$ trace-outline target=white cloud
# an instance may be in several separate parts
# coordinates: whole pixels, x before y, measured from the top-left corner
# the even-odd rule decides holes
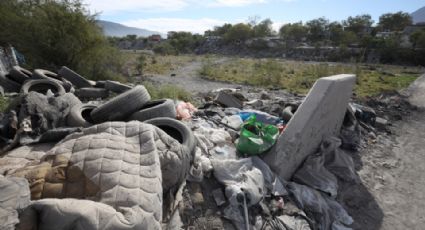
[[[172,18],[149,18],[147,19],[140,19],[123,22],[120,23],[129,26],[141,28],[159,32],[163,33],[167,33],[169,31],[186,31],[194,33],[198,33],[203,34],[204,31],[211,29],[215,26],[219,26],[227,22],[215,19],[208,18],[194,19]]]
[[[215,0],[209,5],[212,6],[218,6],[237,7],[254,4],[266,3],[268,1],[266,0]]]
[[[287,24],[287,22],[273,22],[272,27],[274,31],[279,32],[280,28],[285,24]]]
[[[120,1],[112,0],[84,0],[84,2],[88,7],[92,11],[97,12],[101,12],[107,14],[115,12],[130,11],[159,11],[157,12],[166,11],[175,11],[180,10],[186,8],[189,4],[190,0],[118,0]]]
[[[177,11],[185,9],[191,6],[195,6],[200,8],[217,7],[240,7],[248,5],[268,3],[274,1],[282,1],[286,2],[295,1],[297,0],[205,0],[201,1],[191,0],[117,0],[82,0],[88,7],[92,12],[102,12],[103,14],[107,14],[126,11],[136,12],[147,11],[162,12]]]

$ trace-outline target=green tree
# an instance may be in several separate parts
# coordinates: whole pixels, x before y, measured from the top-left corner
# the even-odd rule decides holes
[[[354,32],[350,31],[344,31],[342,34],[340,44],[344,45],[348,45],[358,42],[359,39],[358,38]]]
[[[363,14],[365,15],[360,15],[353,17],[349,16],[347,20],[343,22],[343,23],[347,30],[354,32],[357,36],[363,36],[363,35],[368,33],[368,31],[371,27],[374,22],[371,18],[371,16],[367,14]]]
[[[387,31],[401,31],[407,26],[412,24],[412,19],[409,13],[405,13],[405,12],[400,11],[396,13],[390,13],[384,14],[380,16],[378,25],[384,30]]]
[[[212,31],[210,30],[205,31],[205,36],[223,36],[231,29],[233,25],[227,23],[222,26],[216,26]]]
[[[425,48],[425,29],[421,29],[423,30],[419,30],[411,34],[410,39],[410,40],[415,48]]]
[[[329,20],[323,17],[320,18],[316,19],[307,22],[306,25],[308,29],[308,37],[310,41],[315,42],[322,41],[329,37],[328,29],[329,25]]]
[[[229,31],[224,35],[224,39],[229,42],[239,42],[244,41],[252,37],[252,28],[248,24],[240,23],[231,27]]]
[[[65,65],[93,79],[104,78],[114,78],[121,72],[122,60],[118,51],[111,46],[108,41],[103,35],[101,30],[96,24],[95,19],[95,15],[90,15],[86,9],[82,5],[80,0],[48,0],[44,1],[24,0],[1,0],[0,5],[0,44],[5,44],[10,43],[23,53],[30,66],[40,68],[48,68],[54,70],[60,66]]]
[[[262,37],[271,36],[273,33],[273,29],[272,27],[273,23],[270,19],[266,19],[262,21],[254,26],[253,25],[253,29],[254,37]]]
[[[165,41],[167,42],[162,42],[158,44],[153,47],[153,51],[156,53],[164,55],[173,55],[177,54],[177,52],[175,48],[169,43],[171,42]]]
[[[292,23],[286,24],[281,27],[279,31],[279,35],[284,39],[286,40],[290,40],[298,42],[301,42],[303,38],[304,38],[307,36],[308,30],[303,24],[302,22],[297,22],[299,23]]]
[[[188,32],[173,32],[173,31],[168,33],[168,41],[170,45],[174,47],[175,50],[179,53],[189,53],[193,51],[195,47],[196,47],[203,41],[203,37],[200,35],[193,35],[192,33]]]
[[[341,44],[343,36],[344,36],[344,30],[342,24],[338,22],[334,22],[330,23],[328,27],[329,27],[329,40],[331,40],[334,45],[338,45]]]

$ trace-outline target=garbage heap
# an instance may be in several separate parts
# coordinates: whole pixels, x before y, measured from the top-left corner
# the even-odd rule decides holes
[[[339,202],[338,183],[358,183],[351,152],[361,146],[362,125],[371,129],[379,122],[373,110],[367,107],[348,102],[355,79],[351,74],[320,79],[305,98],[280,91],[272,92],[238,89],[217,89],[205,96],[203,105],[197,108],[190,103],[168,99],[152,100],[143,85],[131,86],[112,81],[90,81],[66,67],[62,67],[57,74],[46,70],[37,69],[31,72],[15,65],[8,75],[0,76],[0,85],[11,102],[6,112],[1,114],[0,192],[3,197],[0,202],[0,225],[8,229],[180,229],[349,229],[354,221]]]

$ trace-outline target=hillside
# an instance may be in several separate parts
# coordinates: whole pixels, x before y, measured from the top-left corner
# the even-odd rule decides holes
[[[413,21],[414,24],[422,22],[423,23],[425,23],[425,7],[423,7],[419,9],[411,14]]]
[[[100,27],[102,28],[105,35],[108,36],[123,37],[127,35],[136,35],[142,37],[147,37],[154,34],[160,34],[160,33],[153,31],[133,27],[129,27],[121,24],[108,21],[98,20],[97,22]]]

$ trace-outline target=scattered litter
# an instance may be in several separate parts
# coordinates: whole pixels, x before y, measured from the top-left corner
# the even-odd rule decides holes
[[[373,133],[388,126],[389,121],[376,115],[375,111],[369,107],[352,103],[348,107],[345,118],[338,137],[324,137],[315,154],[309,155],[295,173],[286,182],[262,158],[272,148],[291,120],[296,119],[299,112],[295,113],[302,101],[302,97],[283,93],[276,96],[273,91],[255,90],[250,92],[237,88],[226,88],[215,90],[203,98],[205,103],[199,108],[188,102],[167,99],[151,100],[149,94],[143,86],[131,86],[113,81],[90,81],[67,67],[62,67],[58,73],[39,69],[34,74],[22,68],[14,67],[13,77],[0,76],[0,87],[7,92],[17,92],[8,112],[0,115],[0,141],[3,152],[0,161],[0,178],[0,194],[9,189],[3,186],[5,180],[16,179],[26,183],[17,183],[23,188],[7,197],[27,196],[19,205],[4,207],[5,201],[0,201],[0,226],[12,226],[20,221],[27,227],[54,228],[58,226],[70,228],[76,224],[84,225],[88,229],[102,228],[107,229],[121,228],[120,220],[125,219],[131,227],[143,229],[157,228],[170,229],[201,229],[205,228],[228,229],[230,224],[237,229],[270,229],[274,228],[299,230],[320,229],[345,230],[353,223],[353,219],[336,200],[339,182],[358,182],[353,159],[344,149],[359,149],[363,129]],[[16,214],[23,211],[22,217]]]
[[[275,143],[277,139],[279,134],[279,130],[276,126],[264,124],[256,120],[256,115],[252,115],[245,121],[241,130],[240,137],[236,146],[239,153],[246,155],[257,155],[262,153],[270,149]]]
[[[178,102],[176,108],[177,118],[181,120],[187,120],[191,118],[192,116],[197,110],[191,103],[187,102]]]

